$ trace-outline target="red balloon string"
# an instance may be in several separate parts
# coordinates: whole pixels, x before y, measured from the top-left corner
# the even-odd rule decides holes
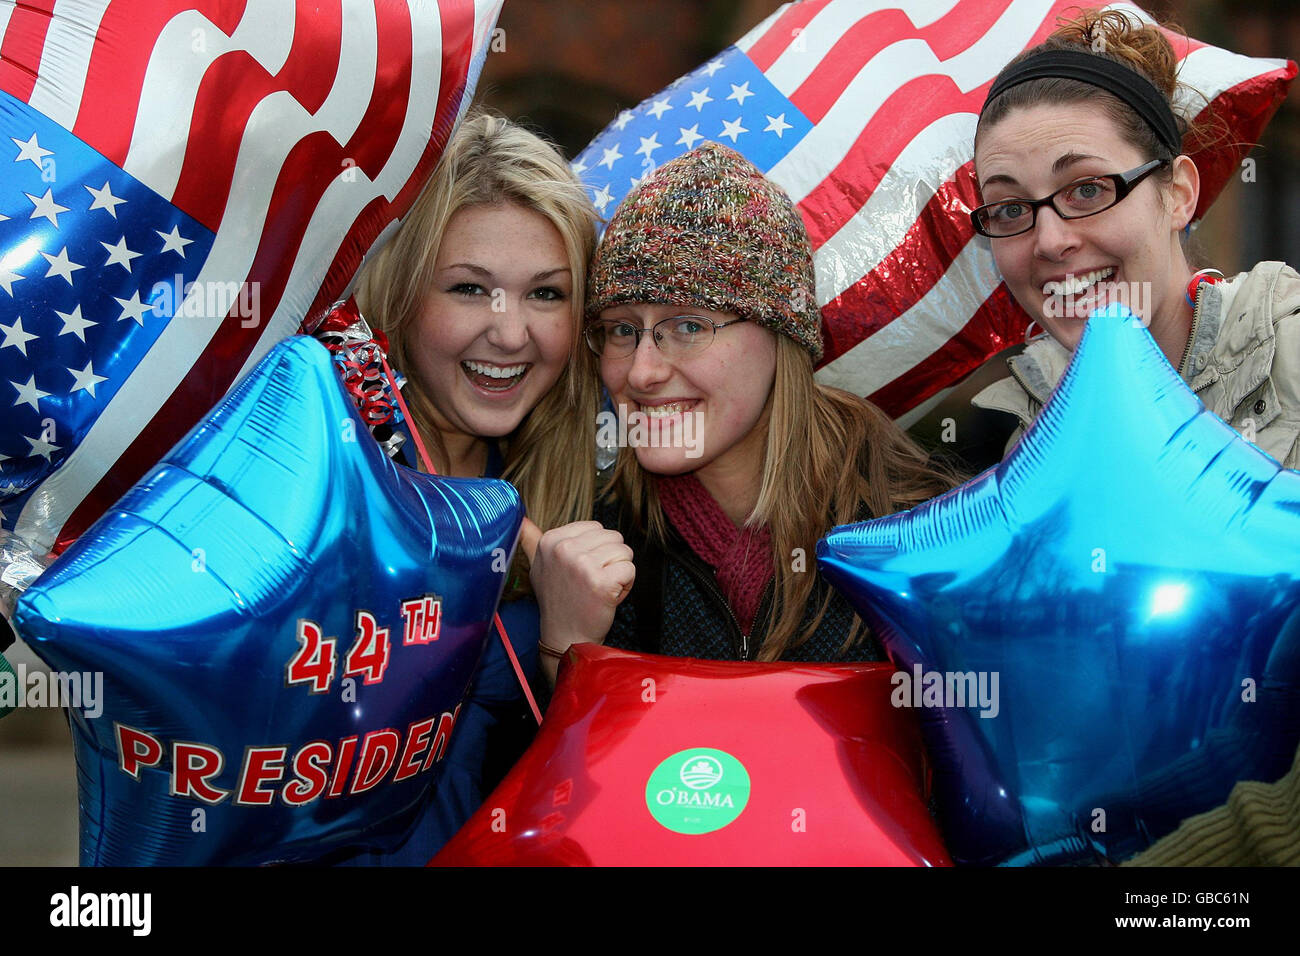
[[[526,698],[536,722],[540,725],[542,721],[542,715],[499,615],[494,612],[494,621],[498,634],[515,673],[518,682]],[[410,414],[385,357],[381,355],[384,371],[403,416],[408,424],[410,432],[426,470],[433,475],[438,474],[422,441],[415,423]]]

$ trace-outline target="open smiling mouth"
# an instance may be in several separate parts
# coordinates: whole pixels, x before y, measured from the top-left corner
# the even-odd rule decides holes
[[[674,419],[695,408],[699,403],[698,398],[689,400],[679,400],[654,404],[648,404],[640,402],[634,402],[634,412],[643,416],[647,423],[652,425]]]
[[[1056,296],[1080,297],[1091,291],[1096,284],[1113,276],[1117,270],[1113,267],[1095,270],[1085,274],[1071,274],[1063,280],[1052,280],[1045,283],[1042,287],[1042,294],[1047,297]]]
[[[491,392],[507,392],[520,383],[531,368],[531,363],[525,363],[503,366],[475,361],[462,361],[459,366],[471,383],[481,389]]]

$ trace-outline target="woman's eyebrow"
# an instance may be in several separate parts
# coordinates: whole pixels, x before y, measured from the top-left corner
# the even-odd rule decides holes
[[[1004,174],[995,174],[984,180],[980,187],[982,190],[991,184],[1003,184],[1013,186],[1019,186],[1019,183],[1011,176]]]
[[[444,267],[441,271],[448,271],[452,269],[461,268],[485,277],[492,277],[491,271],[481,266],[472,263],[460,262],[450,264]]]
[[[648,329],[654,325],[657,320],[652,317],[640,316],[632,312],[625,305],[611,307],[611,309],[617,309],[616,313],[595,321],[619,322],[639,325],[643,328]]]
[[[494,275],[489,269],[473,263],[463,262],[448,264],[441,271],[448,271],[459,268],[464,269],[478,275],[489,278]],[[539,281],[563,273],[570,273],[571,269],[567,266],[561,266],[535,273],[532,277],[532,281]]]
[[[1089,160],[1101,159],[1102,157],[1086,154],[1082,154],[1072,152],[1061,155],[1053,164],[1052,173],[1058,174],[1080,161]]]
[[[1099,160],[1104,158],[1092,155],[1070,152],[1057,158],[1052,166],[1052,174],[1057,175],[1079,162],[1087,160]],[[1001,184],[1015,187],[1021,185],[1012,177],[1005,174],[995,174],[984,180],[980,185],[981,190],[992,184]]]

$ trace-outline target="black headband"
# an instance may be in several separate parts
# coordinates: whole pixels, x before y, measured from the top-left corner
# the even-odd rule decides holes
[[[1005,68],[994,81],[981,112],[1002,92],[1021,83],[1040,78],[1062,78],[1080,81],[1112,93],[1132,108],[1154,132],[1159,140],[1176,156],[1181,152],[1181,138],[1174,115],[1166,99],[1149,80],[1135,70],[1102,56],[1083,50],[1065,50],[1057,49],[1040,52]]]

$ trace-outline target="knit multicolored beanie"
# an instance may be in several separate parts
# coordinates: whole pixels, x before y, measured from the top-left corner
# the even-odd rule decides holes
[[[816,301],[812,253],[804,225],[788,195],[737,152],[716,143],[706,143],[660,167],[626,196],[610,222],[595,255],[589,277],[586,316],[589,321],[611,305],[639,303],[695,307],[737,314],[793,339],[809,351],[815,363],[822,356],[821,315]]]

